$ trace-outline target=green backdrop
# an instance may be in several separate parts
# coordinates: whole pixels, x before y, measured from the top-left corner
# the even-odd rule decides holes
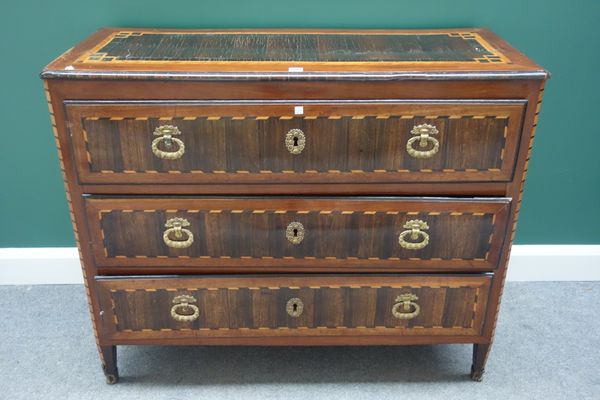
[[[2,150],[0,156],[0,247],[74,246],[74,242],[41,82],[37,76],[45,64],[102,26],[187,28],[294,27],[356,28],[434,28],[479,26],[488,27],[550,71],[553,77],[547,84],[516,240],[520,244],[600,244],[600,128],[595,118],[599,106],[600,38],[596,24],[600,13],[600,1],[518,0],[487,1],[479,0],[422,0],[418,1],[380,0],[304,0],[295,2],[278,0],[204,1],[105,0],[94,2],[72,0],[52,1],[19,0],[6,3],[1,7],[3,20],[0,25],[2,86],[0,96]]]

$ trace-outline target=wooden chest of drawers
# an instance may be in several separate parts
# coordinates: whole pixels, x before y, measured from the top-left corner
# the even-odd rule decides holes
[[[427,31],[203,31],[103,29],[53,62],[42,72],[102,365],[109,383],[117,382],[116,346],[128,344],[281,345],[386,345],[468,343],[475,345],[471,377],[480,380],[493,335],[546,73],[489,31],[478,29]]]

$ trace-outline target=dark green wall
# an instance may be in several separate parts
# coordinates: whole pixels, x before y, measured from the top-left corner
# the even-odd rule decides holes
[[[489,1],[477,0],[422,0],[418,1],[374,0],[230,1],[211,2],[201,1],[104,0],[95,2],[70,0],[52,1],[19,0],[6,3],[2,6],[0,61],[2,83],[0,95],[1,124],[0,181],[0,247],[74,246],[65,198],[41,83],[37,75],[45,64],[101,26],[209,28],[270,27],[397,28],[488,27],[552,72],[552,78],[547,85],[520,219],[517,244],[600,243],[600,123],[595,118],[599,112],[600,37],[597,22],[600,12],[600,1],[516,0]]]

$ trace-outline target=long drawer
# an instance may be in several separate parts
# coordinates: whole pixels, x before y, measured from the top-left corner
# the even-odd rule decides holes
[[[172,184],[279,183],[292,184],[305,183],[496,182],[512,180],[525,105],[524,101],[444,100],[418,101],[384,100],[367,102],[348,101],[332,102],[257,101],[253,102],[171,102],[67,103],[66,107],[79,183],[145,184],[168,183]]]
[[[426,336],[453,336],[456,342],[459,336],[481,336],[491,280],[487,275],[407,276],[366,275],[325,276],[321,275],[279,276],[264,275],[259,277],[207,277],[150,279],[146,278],[109,279],[100,277],[97,282],[105,339],[123,343],[128,340],[143,339],[147,341],[192,339],[199,343],[204,339],[231,338],[310,336],[336,336],[337,344],[343,344],[349,337],[362,335],[403,337]],[[274,341],[261,344],[278,344]]]
[[[90,196],[85,201],[96,264],[108,273],[160,273],[292,271],[404,271],[493,270],[498,264],[507,225],[507,217],[510,205],[510,199],[388,198],[290,198],[282,197],[260,198],[179,198],[102,197]]]

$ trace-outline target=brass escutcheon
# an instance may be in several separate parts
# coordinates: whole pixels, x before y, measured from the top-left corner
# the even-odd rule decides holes
[[[190,224],[185,218],[175,217],[177,218],[172,218],[166,221],[165,226],[168,229],[164,231],[163,236],[164,243],[169,247],[178,249],[190,247],[193,242],[194,238],[193,234],[190,230],[182,228],[190,226]],[[176,240],[172,240],[170,236],[172,233]],[[184,234],[186,238],[184,240]]]
[[[401,247],[411,250],[416,250],[421,249],[427,246],[429,242],[429,235],[423,231],[429,229],[428,225],[425,221],[419,220],[411,220],[406,222],[403,226],[404,228],[409,229],[400,233],[399,238],[399,243]],[[404,239],[410,234],[410,239],[414,241],[420,237],[423,239],[419,242],[409,242]]]
[[[395,303],[392,308],[392,313],[395,318],[406,320],[414,318],[419,315],[421,307],[413,301],[419,300],[417,296],[411,293],[407,293],[398,296],[395,300]]]
[[[411,134],[416,135],[408,140],[406,148],[409,155],[416,158],[430,158],[439,151],[439,141],[429,135],[435,135],[439,133],[437,128],[435,126],[427,124],[416,125],[411,131]],[[413,144],[419,140],[419,147],[423,148],[427,147],[430,142],[433,146],[431,149],[426,151],[422,150],[414,150]]]
[[[305,135],[303,131],[299,129],[292,129],[288,131],[285,137],[285,144],[287,148],[290,153],[296,155],[301,153],[305,147],[306,139]]]
[[[304,305],[301,299],[297,298],[292,298],[290,299],[289,299],[286,305],[286,312],[292,317],[296,318],[300,316],[302,314]]]
[[[163,125],[156,128],[153,134],[155,136],[159,136],[152,141],[151,149],[154,155],[162,159],[173,160],[178,159],[185,153],[185,146],[182,140],[174,137],[173,136],[182,134],[176,126],[168,125]],[[177,146],[177,150],[173,151],[166,151],[159,149],[159,143],[167,149],[171,149],[174,142]]]
[[[286,238],[293,244],[297,244],[301,243],[304,237],[305,232],[304,228],[302,224],[298,222],[291,222],[286,229]]]
[[[172,307],[170,312],[173,319],[180,322],[190,322],[196,320],[199,316],[199,308],[195,305],[189,303],[194,303],[198,301],[192,296],[190,295],[178,295],[173,300],[174,305]]]

